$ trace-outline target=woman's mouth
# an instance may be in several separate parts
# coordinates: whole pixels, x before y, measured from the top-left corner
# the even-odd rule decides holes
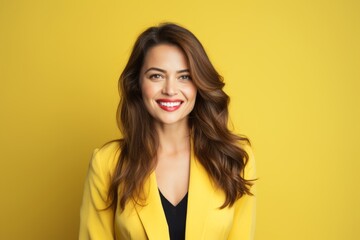
[[[162,109],[169,112],[177,110],[179,108],[183,102],[184,101],[178,100],[170,100],[160,99],[156,101],[161,109]]]

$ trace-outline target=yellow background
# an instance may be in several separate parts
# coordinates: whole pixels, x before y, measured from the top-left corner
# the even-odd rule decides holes
[[[258,175],[258,206],[256,240],[360,239],[360,146],[360,83],[360,3],[355,0],[315,0],[311,1],[257,0],[208,1],[204,0],[163,1],[88,1],[56,0],[50,1],[0,0],[0,145],[1,149],[0,170],[0,239],[77,239],[79,210],[84,180],[92,150],[107,141],[119,137],[115,121],[115,113],[118,100],[117,80],[125,64],[136,36],[148,26],[164,21],[174,21],[187,27],[198,36],[218,70],[225,78],[227,91],[231,96],[231,115],[235,130],[249,136],[252,140],[257,161]]]

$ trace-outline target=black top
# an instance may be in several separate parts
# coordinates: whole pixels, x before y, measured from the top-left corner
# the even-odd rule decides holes
[[[186,194],[182,200],[175,206],[166,199],[163,195],[159,189],[162,204],[165,214],[169,230],[170,238],[172,240],[184,240],[185,238],[186,216],[187,211],[187,207],[188,193],[186,193]]]

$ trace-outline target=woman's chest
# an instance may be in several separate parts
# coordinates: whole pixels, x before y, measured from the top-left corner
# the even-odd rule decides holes
[[[218,208],[223,204],[223,198],[214,194],[208,194],[210,195],[205,195],[194,202],[194,199],[189,198],[188,207],[186,217],[186,239],[209,240],[216,240],[227,239],[232,226],[234,212],[233,208],[226,208],[222,209]],[[116,239],[131,239],[140,240],[145,239],[164,240],[169,238],[168,228],[164,211],[159,198],[159,202],[149,204],[142,206],[135,206],[133,201],[130,201],[126,206],[124,212],[116,211],[115,218],[114,224]]]

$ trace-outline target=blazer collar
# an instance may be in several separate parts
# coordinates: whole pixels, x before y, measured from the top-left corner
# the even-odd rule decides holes
[[[202,234],[205,227],[206,216],[210,205],[210,199],[213,197],[214,191],[213,185],[206,171],[199,161],[195,157],[193,150],[191,150],[190,165],[190,175],[188,193],[188,201],[186,223],[186,239],[201,239]],[[150,174],[145,183],[144,189],[147,190],[146,197],[147,200],[144,206],[137,205],[134,201],[135,208],[145,230],[149,240],[170,239],[169,234],[168,227],[164,211],[163,210],[156,180],[155,171]]]
[[[169,234],[168,227],[165,215],[163,210],[156,180],[155,172],[154,170],[146,181],[144,186],[144,190],[147,190],[146,196],[146,202],[144,206],[138,204],[134,201],[135,208],[144,228],[148,238],[150,240],[170,239]]]
[[[205,223],[210,205],[211,200],[214,193],[213,185],[206,171],[202,165],[195,156],[193,151],[191,151],[190,176],[189,182],[188,197],[187,215],[186,224],[186,239],[202,239],[202,235],[204,231]]]

